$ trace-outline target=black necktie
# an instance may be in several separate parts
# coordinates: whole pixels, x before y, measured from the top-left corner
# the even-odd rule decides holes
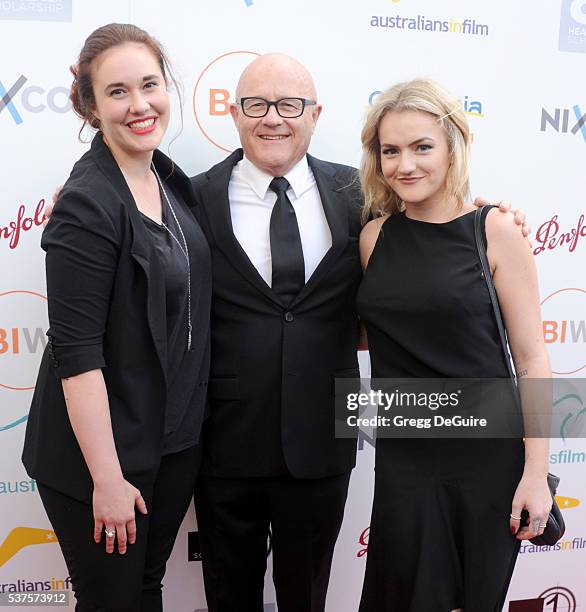
[[[286,192],[290,185],[285,177],[275,177],[268,187],[277,194],[270,221],[270,240],[272,264],[272,289],[286,306],[290,304],[303,287],[305,283],[305,274],[303,254],[299,230],[295,212]]]

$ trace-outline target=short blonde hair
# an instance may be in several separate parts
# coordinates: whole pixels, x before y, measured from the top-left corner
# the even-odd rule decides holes
[[[457,205],[460,209],[469,194],[469,157],[470,129],[462,105],[438,83],[429,79],[416,79],[408,82],[397,84],[379,94],[369,110],[361,135],[363,153],[360,170],[360,179],[364,197],[362,216],[365,223],[371,215],[394,214],[404,209],[404,204],[394,191],[388,185],[381,171],[379,131],[380,122],[389,111],[421,111],[435,116],[446,134],[451,160],[446,179],[447,196],[456,199]]]

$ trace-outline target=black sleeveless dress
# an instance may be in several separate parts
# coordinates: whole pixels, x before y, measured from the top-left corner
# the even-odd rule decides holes
[[[448,612],[461,607],[466,612],[494,612],[502,610],[520,543],[509,531],[510,506],[524,467],[524,448],[521,439],[401,439],[378,439],[376,449],[375,488],[367,562],[360,612]],[[358,311],[367,329],[373,378],[448,377],[464,378],[507,377],[507,371],[488,292],[483,278],[474,238],[474,213],[465,214],[447,223],[437,224],[408,219],[404,213],[391,216],[382,227],[358,293]]]

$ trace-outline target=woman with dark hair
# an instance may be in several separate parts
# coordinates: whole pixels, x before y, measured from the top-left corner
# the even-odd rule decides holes
[[[363,157],[360,174],[364,198],[364,219],[375,216],[362,230],[359,249],[365,274],[358,295],[358,310],[367,330],[373,378],[406,379],[462,379],[505,378],[509,377],[504,351],[475,240],[475,207],[468,202],[470,131],[461,105],[436,82],[420,79],[397,85],[381,93],[370,109],[362,133]],[[548,438],[386,438],[377,438],[375,486],[367,566],[359,612],[497,612],[502,609],[521,541],[543,533],[552,501],[547,482]],[[518,378],[549,378],[551,374],[541,328],[537,274],[530,249],[510,217],[486,207],[481,216],[488,247],[488,259],[500,303]],[[530,524],[521,526],[521,513],[527,511]],[[528,407],[522,395],[524,416]]]
[[[161,582],[176,536],[191,499],[199,463],[199,436],[204,415],[209,361],[209,315],[211,295],[211,266],[208,245],[190,208],[194,204],[189,180],[175,164],[158,150],[170,118],[168,86],[173,79],[162,47],[150,35],[133,25],[110,24],[94,31],[86,40],[75,68],[71,96],[75,112],[96,131],[90,149],[74,166],[56,204],[42,240],[46,263],[49,321],[49,343],[42,360],[27,427],[23,459],[29,475],[37,480],[40,496],[59,541],[71,577],[79,611],[115,610],[138,611],[162,610]]]

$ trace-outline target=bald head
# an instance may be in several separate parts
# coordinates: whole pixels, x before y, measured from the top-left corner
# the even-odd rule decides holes
[[[278,97],[294,96],[303,97],[316,100],[317,94],[313,79],[308,70],[297,60],[285,54],[279,53],[270,53],[261,56],[252,61],[244,70],[241,75],[236,90],[236,98],[257,95],[249,92],[259,83],[269,83],[272,87],[289,91]],[[292,94],[293,89],[298,93]]]
[[[321,111],[321,105],[317,103],[315,84],[308,70],[294,58],[278,53],[273,53],[259,56],[245,68],[239,80],[236,91],[236,103],[231,105],[230,110],[238,131],[245,156],[256,166],[263,171],[273,176],[284,176],[306,155],[314,129]],[[244,114],[241,104],[241,98],[261,98],[272,103],[285,98],[303,98],[302,114],[297,117],[280,117],[274,104],[269,106],[267,114],[263,117],[251,117]]]

